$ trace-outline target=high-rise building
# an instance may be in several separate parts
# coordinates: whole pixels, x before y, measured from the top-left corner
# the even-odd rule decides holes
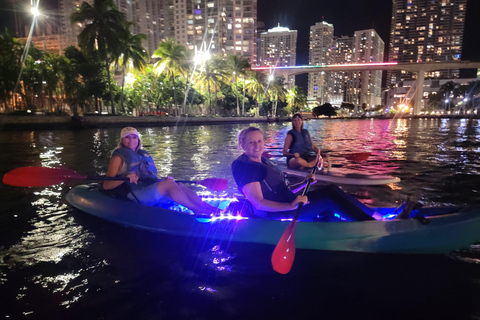
[[[146,34],[147,39],[144,45],[150,56],[157,49],[160,41],[173,38],[180,44],[185,45],[188,49],[203,51],[207,50],[211,53],[230,54],[237,54],[249,58],[251,64],[255,65],[257,60],[256,43],[257,0],[223,0],[215,1],[189,0],[136,0],[132,1],[122,0],[114,0],[118,10],[125,14],[128,20],[135,23],[132,32]],[[81,24],[71,26],[70,21],[70,15],[80,7],[82,0],[59,0],[62,19],[62,34],[64,34],[66,44],[76,44],[78,35],[82,28]]]
[[[158,47],[161,40],[175,37],[174,31],[170,28],[165,28],[165,24],[173,25],[173,0],[167,1],[144,0],[128,1],[122,0],[122,6],[119,6],[117,1],[117,6],[126,16],[128,21],[134,22],[133,29],[130,31],[134,34],[143,34],[147,35],[146,41],[143,44],[150,57]],[[130,3],[131,8],[128,7]]]
[[[264,66],[273,66],[277,67],[288,66],[296,66],[296,53],[297,31],[278,25],[278,27],[270,29],[266,32],[263,32],[260,36],[261,53],[259,65]]]
[[[79,9],[83,1],[79,0],[59,0],[59,18],[61,39],[62,45],[61,43],[62,51],[69,46],[78,46],[78,34],[80,33],[84,26],[82,23],[78,23],[72,24],[70,20],[71,15]]]
[[[353,63],[363,63],[384,62],[384,51],[385,43],[374,29],[368,29],[366,30],[355,31],[354,36],[354,44]],[[367,107],[372,107],[381,104],[381,89],[382,75],[383,71],[379,70],[368,70],[355,72],[356,76],[353,77],[354,86],[356,90],[354,104],[362,105],[366,104]]]
[[[334,28],[332,24],[322,21],[310,27],[309,54],[309,65],[316,66],[332,64],[333,58],[332,48],[334,43]],[[316,104],[322,104],[331,101],[332,89],[332,75],[323,71],[313,72],[308,74],[308,88],[307,99],[310,106],[314,106]]]
[[[136,0],[132,1],[122,0],[115,0],[114,2],[118,10],[123,13],[128,21],[134,22],[131,32],[135,34],[141,33],[147,35],[147,39],[143,44],[150,56],[157,49],[161,40],[170,37],[174,37],[173,28],[169,34],[170,29],[165,28],[165,20],[171,19],[170,24],[173,25],[172,18],[173,15],[172,0],[154,1],[156,0]],[[59,17],[62,40],[62,47],[72,46],[77,46],[78,42],[77,37],[84,27],[84,23],[71,24],[70,19],[71,15],[79,9],[83,0],[59,0]]]
[[[389,50],[389,60],[404,63],[457,61],[461,59],[461,55],[467,0],[393,0]],[[425,78],[454,78],[459,76],[459,70],[443,70],[441,71],[433,71],[425,74]],[[395,84],[403,80],[409,80],[414,78],[414,74],[403,72],[388,72],[388,84]]]
[[[174,29],[174,36],[177,42],[184,45],[188,48],[194,50],[227,55],[234,54],[240,55],[249,59],[252,65],[256,65],[256,46],[257,0],[222,0],[209,2],[200,0],[187,1],[183,0],[174,0],[173,7],[174,11],[172,24],[165,22],[165,30]]]
[[[260,34],[260,57],[258,64],[262,66],[268,66],[277,67],[292,66],[296,66],[296,54],[297,34],[297,30],[289,30],[289,28],[283,27],[279,24],[278,26]],[[292,88],[295,84],[295,77],[293,76],[286,80],[288,85]]]
[[[333,72],[333,90],[331,104],[335,106],[340,106],[344,102],[351,103],[355,103],[354,88],[353,77],[355,73],[351,71],[345,72]],[[352,63],[353,59],[354,43],[353,44],[354,37],[342,36],[340,37],[334,37],[333,60],[333,64],[345,64]]]
[[[261,35],[262,33],[267,31],[266,28],[265,23],[262,21],[257,21],[257,31],[256,35],[257,43],[257,57],[256,62],[257,60],[257,66],[259,66],[261,65],[260,61],[261,55]]]

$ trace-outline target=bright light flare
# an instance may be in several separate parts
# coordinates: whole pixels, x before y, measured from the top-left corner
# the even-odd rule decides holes
[[[30,11],[31,11],[31,12],[34,16],[35,17],[39,16],[40,14],[40,12],[37,7],[32,7]]]

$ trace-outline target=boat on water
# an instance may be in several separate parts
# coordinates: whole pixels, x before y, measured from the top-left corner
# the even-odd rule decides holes
[[[311,221],[303,221],[301,216],[296,228],[296,247],[300,249],[313,249],[317,250],[394,253],[439,254],[446,253],[471,245],[480,239],[480,207],[432,207],[418,209],[418,214],[425,219],[401,219],[351,222],[343,221],[333,222]],[[274,220],[246,217],[236,213],[228,214],[206,219],[197,217],[192,212],[183,212],[152,206],[144,206],[127,200],[112,198],[92,185],[79,185],[69,191],[66,198],[69,203],[76,208],[89,214],[124,226],[183,236],[222,239],[228,238],[232,241],[276,245],[290,221]],[[396,208],[376,208],[377,212],[387,216]],[[216,204],[223,207],[231,200],[217,200]]]

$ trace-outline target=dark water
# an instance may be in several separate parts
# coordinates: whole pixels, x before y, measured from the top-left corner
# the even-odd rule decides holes
[[[177,237],[126,228],[94,218],[70,207],[63,197],[76,182],[45,188],[23,188],[1,185],[0,234],[0,316],[4,319],[468,319],[480,319],[480,248],[474,245],[464,250],[447,255],[433,256],[364,254],[298,250],[293,270],[286,276],[276,274],[270,267],[271,246]],[[400,177],[402,182],[387,186],[361,187],[348,186],[343,188],[373,206],[395,205],[409,196],[426,205],[480,205],[479,185],[480,123],[476,120],[396,120],[311,121],[305,124],[321,149],[330,150],[335,165],[345,172],[382,173]],[[246,125],[218,125],[214,126],[140,129],[144,145],[156,161],[161,176],[172,176],[180,180],[197,180],[209,177],[230,178],[230,193],[236,190],[230,175],[230,163],[240,154],[236,147],[236,135]],[[0,175],[16,167],[31,166],[67,167],[85,175],[104,174],[107,168],[110,152],[116,144],[120,128],[77,131],[0,132]],[[269,151],[277,155],[290,124],[262,124]],[[344,159],[343,154],[361,151],[373,152],[367,162],[353,163]]]

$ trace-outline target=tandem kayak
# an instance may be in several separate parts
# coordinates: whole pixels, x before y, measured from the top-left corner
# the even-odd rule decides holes
[[[331,222],[313,221],[298,221],[296,229],[296,248],[305,249],[340,251],[402,253],[437,254],[445,253],[471,245],[480,239],[480,207],[467,208],[455,207],[419,208],[418,213],[426,218],[421,222],[417,219],[409,219],[382,221]],[[66,198],[69,203],[80,210],[97,217],[129,227],[151,230],[175,235],[213,239],[228,239],[232,241],[276,245],[290,221],[285,221],[243,217],[239,215],[224,215],[203,221],[191,213],[180,212],[158,207],[141,205],[126,200],[116,199],[111,197],[92,186],[81,185],[73,188],[69,191]],[[386,215],[395,208],[375,208],[382,214]]]

